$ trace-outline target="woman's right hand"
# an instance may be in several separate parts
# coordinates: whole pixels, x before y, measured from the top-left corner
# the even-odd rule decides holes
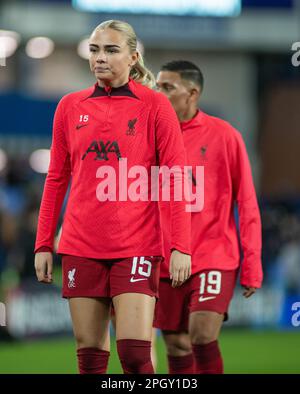
[[[39,252],[35,254],[35,266],[36,274],[38,281],[43,283],[50,284],[52,283],[53,279],[52,280],[53,261],[53,257],[51,252]]]
[[[170,278],[172,281],[172,287],[178,287],[182,285],[191,275],[191,256],[183,253],[177,250],[173,250],[171,254],[170,261],[169,274],[170,272]]]

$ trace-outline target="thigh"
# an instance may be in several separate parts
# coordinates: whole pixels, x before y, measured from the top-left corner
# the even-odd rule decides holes
[[[237,275],[237,270],[226,271],[218,270],[204,270],[192,276],[191,288],[190,313],[202,311],[209,311],[218,313],[226,317],[228,310],[234,291]]]
[[[116,340],[125,339],[133,339],[151,341],[154,311],[155,304],[156,300],[155,297],[139,293],[124,293],[113,297],[113,303],[115,311],[116,321]]]
[[[233,294],[235,286],[237,274],[236,270],[229,271],[215,270],[203,270],[193,276],[192,280],[189,325],[189,331],[192,343],[205,344],[217,340],[224,320],[227,318],[227,313]]]
[[[74,334],[76,339],[78,348],[89,347],[97,347],[103,350],[109,351],[109,334],[110,310],[111,300],[108,298],[101,298],[75,297],[69,299],[69,304],[73,327]]]

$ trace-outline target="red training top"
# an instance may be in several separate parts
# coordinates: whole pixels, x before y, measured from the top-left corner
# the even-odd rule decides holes
[[[141,193],[146,201],[126,200],[127,188],[138,189],[136,183],[139,176],[128,178],[126,173],[119,174],[119,163],[127,164],[128,171],[133,166],[143,166],[146,175],[151,173],[151,166],[164,165],[170,167],[176,165],[182,167],[186,164],[186,159],[182,135],[175,111],[165,96],[131,80],[126,85],[116,88],[105,89],[95,85],[85,90],[64,96],[59,103],[55,114],[49,171],[46,180],[40,209],[35,251],[53,250],[53,242],[59,216],[69,182],[72,176],[71,188],[65,215],[58,253],[100,259],[110,259],[136,256],[163,255],[162,241],[158,202],[147,199],[150,193],[143,189]],[[190,255],[190,214],[185,211],[186,201],[171,201],[172,233],[170,237],[170,247]],[[114,201],[100,201],[104,192],[110,193]],[[108,181],[105,188],[103,184],[105,177],[99,173],[106,168]],[[113,181],[116,176],[116,194]],[[149,183],[146,179],[140,189]],[[172,177],[171,189],[175,182]]]
[[[192,273],[194,274],[204,269],[232,270],[238,267],[240,262],[240,255],[238,238],[234,214],[234,205],[235,201],[238,207],[240,235],[243,257],[241,268],[241,284],[250,287],[260,287],[262,282],[261,245],[261,220],[251,173],[251,170],[245,146],[241,136],[230,124],[222,120],[199,111],[192,120],[181,123],[181,127],[189,165],[193,166],[193,192],[195,192],[195,184],[201,180],[196,178],[195,166],[204,166],[204,206],[200,212],[192,212]],[[168,265],[170,253],[170,205],[164,202],[160,204],[165,247],[166,260],[161,267],[161,277],[169,277]]]

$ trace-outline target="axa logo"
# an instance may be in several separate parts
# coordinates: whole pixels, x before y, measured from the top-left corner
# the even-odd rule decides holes
[[[135,134],[135,125],[137,121],[137,118],[135,118],[133,119],[128,121],[128,128],[126,132],[126,135],[130,136],[134,136]]]
[[[99,141],[93,140],[82,157],[83,161],[89,153],[90,154],[94,155],[94,160],[103,160],[108,161],[109,159],[109,154],[114,154],[117,158],[118,160],[122,159],[120,149],[117,141],[108,141],[106,142],[101,140]]]
[[[69,280],[68,284],[68,288],[73,288],[77,287],[75,285],[75,280],[74,276],[75,277],[76,270],[74,267],[72,270],[68,271],[68,280]]]

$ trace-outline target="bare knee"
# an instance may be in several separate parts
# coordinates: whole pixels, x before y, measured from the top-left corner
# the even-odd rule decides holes
[[[77,333],[75,336],[76,343],[77,345],[77,349],[86,348],[98,348],[104,350],[103,345],[99,339],[99,338],[87,335],[83,333]]]
[[[209,329],[205,330],[203,328],[201,332],[195,331],[194,333],[192,330],[191,335],[191,341],[193,345],[196,344],[202,345],[207,344],[216,340],[218,338],[214,335],[213,331],[212,333]]]
[[[192,344],[197,344],[204,345],[217,340],[219,335],[223,320],[223,315],[212,312],[197,312],[192,314],[190,318],[189,331]]]
[[[154,310],[155,304],[155,298],[145,294],[137,293],[125,293],[114,297],[113,302],[115,311],[116,323],[116,340],[129,339],[151,341]]]
[[[96,348],[107,351],[110,351],[110,344],[109,323],[105,326],[95,325],[90,326],[86,326],[83,324],[77,324],[73,325],[73,329],[74,335],[76,341],[77,349],[86,348]]]
[[[188,333],[182,332],[175,333],[171,333],[167,331],[163,331],[163,335],[167,350],[168,355],[173,356],[184,356],[189,354],[192,352],[192,348],[190,338]]]

